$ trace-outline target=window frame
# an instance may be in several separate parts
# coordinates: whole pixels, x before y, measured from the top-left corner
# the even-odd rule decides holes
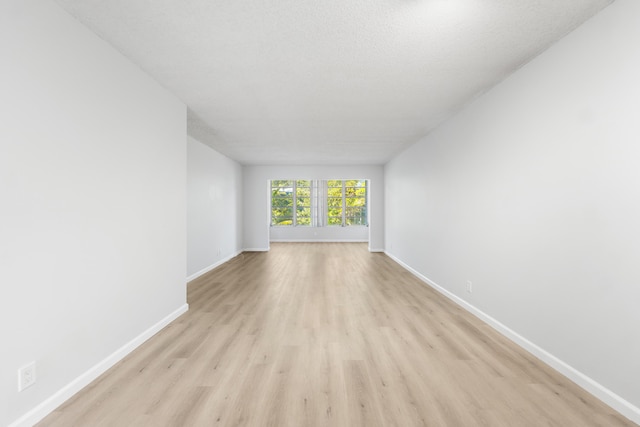
[[[269,181],[270,195],[270,227],[315,227],[319,228],[326,227],[369,227],[369,179],[338,179],[320,180],[298,179],[275,179]],[[291,216],[274,217],[274,199],[291,200]],[[291,196],[274,196],[273,190],[282,188],[292,188]],[[309,209],[309,216],[303,217],[308,219],[308,224],[300,224],[303,218],[299,216],[299,209]],[[364,189],[364,194],[348,196],[348,189]],[[336,200],[340,200],[340,215],[330,215],[330,210],[337,208]],[[364,200],[360,206],[350,206],[348,201],[357,199]],[[298,196],[298,188],[308,189],[308,196]],[[340,195],[331,195],[329,190],[340,188]],[[274,218],[280,219],[281,222],[290,220],[290,224],[274,223]],[[299,205],[299,199],[308,199],[308,204]],[[349,216],[347,211],[360,213],[355,216]],[[274,187],[274,183],[286,183],[291,185],[278,185]],[[299,185],[300,182],[305,182],[309,185]],[[354,181],[356,185],[346,185]],[[340,182],[339,186],[334,184]]]
[[[313,207],[312,198],[313,180],[297,179],[277,179],[269,181],[270,195],[270,227],[311,227],[313,222],[312,213]],[[291,217],[286,216],[280,217],[275,217],[285,220],[291,220],[291,224],[284,224],[274,223],[274,216],[273,213],[274,207],[273,200],[276,199],[291,200]],[[308,199],[308,205],[298,205],[298,188],[309,188],[309,196],[305,197],[300,196],[301,199],[304,198]],[[298,212],[299,207],[303,209],[308,208],[310,212],[309,217],[309,224],[300,224]],[[274,196],[273,193],[274,189],[279,189],[282,188],[292,188],[291,196]],[[274,183],[281,183],[283,182],[289,182],[292,184],[286,186],[280,185],[274,186]],[[299,185],[299,181],[306,181],[310,185],[306,186]]]
[[[298,179],[300,180],[294,180],[294,196],[293,205],[294,215],[295,219],[292,225],[295,227],[297,226],[306,227],[311,227],[313,224],[313,201],[312,203],[313,195],[313,180]],[[298,205],[298,188],[304,188],[309,190],[309,196],[301,196],[299,198],[308,199],[308,205]],[[308,224],[299,224],[300,219],[298,213],[300,208],[304,209],[307,208],[309,209]],[[305,181],[308,182],[309,186],[300,186],[297,184],[301,181]]]
[[[368,180],[364,179],[347,179],[343,180],[330,180],[333,181],[341,181],[341,196],[342,202],[341,217],[328,215],[329,206],[328,199],[336,199],[338,197],[326,195],[327,205],[327,210],[326,214],[327,222],[327,226],[335,227],[338,226],[344,227],[359,226],[369,227],[368,214],[368,206],[369,202],[368,197]],[[350,188],[364,188],[364,195],[360,196],[348,196],[346,190]],[[364,211],[364,215],[354,216],[347,216],[347,208],[356,208]],[[361,206],[348,206],[347,199],[364,199],[364,204]],[[348,222],[359,218],[364,218],[364,224],[351,224]],[[329,218],[341,218],[341,224],[330,224]],[[363,186],[354,185],[347,186],[348,181],[364,182]],[[337,186],[327,187],[328,188],[338,188]]]

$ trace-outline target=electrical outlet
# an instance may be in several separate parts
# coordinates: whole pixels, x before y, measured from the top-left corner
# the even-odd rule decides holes
[[[32,362],[25,366],[24,366],[18,370],[18,391],[20,392],[36,383],[36,366],[35,362]]]
[[[471,281],[467,281],[466,284],[466,289],[468,293],[472,293],[473,289],[473,285]]]

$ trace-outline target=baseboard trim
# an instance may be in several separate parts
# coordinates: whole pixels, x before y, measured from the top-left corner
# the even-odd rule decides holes
[[[269,242],[276,243],[366,243],[369,241],[365,239],[305,239],[273,239]]]
[[[85,387],[110,368],[166,326],[188,310],[188,305],[186,303],[179,308],[130,341],[58,391],[8,426],[11,427],[30,427],[39,422],[72,396]]]
[[[376,253],[381,253],[385,252],[385,250],[381,248],[372,248],[370,247],[368,248],[369,252]]]
[[[242,251],[238,251],[234,253],[197,272],[191,275],[186,278],[187,284],[190,282],[203,275],[223,264],[234,258],[242,253]]]
[[[266,248],[247,248],[243,249],[243,252],[267,252],[271,249],[268,247]]]
[[[633,422],[640,424],[640,409],[604,386],[547,351],[517,333],[489,315],[436,283],[417,271],[389,252],[385,251],[386,255],[426,284],[457,304],[486,323],[507,338],[548,365],[597,398]]]

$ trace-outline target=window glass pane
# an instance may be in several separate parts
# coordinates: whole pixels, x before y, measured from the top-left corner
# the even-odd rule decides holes
[[[345,212],[345,216],[350,217],[365,217],[366,215],[366,208],[364,207],[347,207]]]
[[[297,225],[300,226],[310,226],[311,224],[311,218],[298,218],[297,221]]]
[[[342,206],[342,198],[328,198],[327,202],[327,206],[330,208],[341,208]]]
[[[335,207],[329,207],[328,210],[328,216],[333,217],[333,216],[337,217],[341,217],[342,215],[342,209],[340,206],[339,208]]]
[[[296,195],[298,198],[303,197],[310,197],[311,191],[312,190],[308,187],[297,187],[296,190]]]
[[[331,180],[327,181],[327,186],[330,187],[342,187],[342,180]]]
[[[365,197],[366,195],[366,187],[349,187],[346,191],[345,190],[347,197]]]
[[[310,207],[297,206],[297,216],[300,217],[302,216],[311,217],[311,211]]]
[[[345,180],[344,197],[344,201],[346,208],[344,214],[345,218],[344,219],[345,225],[367,225],[367,180],[351,180]]]
[[[352,218],[347,217],[345,220],[346,225],[363,225],[363,226],[367,225],[365,217],[356,217]]]
[[[291,198],[285,198],[276,197],[272,198],[272,208],[292,208],[293,206],[293,199]]]
[[[291,197],[293,194],[293,187],[275,187],[273,188],[272,189],[272,196],[283,197]]]
[[[361,207],[366,205],[366,198],[348,198],[344,201],[347,203],[345,203],[347,207]]]
[[[345,197],[361,197],[365,195],[366,195],[366,188],[358,187],[345,187]]]
[[[327,196],[330,197],[337,197],[342,198],[342,189],[341,187],[339,188],[328,188],[327,192]]]
[[[311,181],[307,180],[296,180],[296,226],[311,226]]]
[[[296,224],[299,226],[307,226],[311,225],[311,209],[307,207],[306,208],[300,207],[298,207],[297,210]]]
[[[283,217],[292,218],[293,215],[293,211],[292,207],[273,207],[272,210],[272,216],[275,217]]]
[[[273,180],[271,183],[271,206],[272,210],[271,221],[271,226],[289,226],[293,225],[293,180]]]
[[[272,218],[271,224],[274,226],[284,226],[289,225],[289,226],[293,224],[293,221],[291,216],[281,216],[273,215]]]
[[[271,186],[274,187],[292,187],[293,185],[293,181],[291,180],[275,180],[271,181]]]
[[[296,200],[297,205],[298,207],[303,206],[310,206],[311,201],[310,198],[306,197],[307,198],[299,197]]]
[[[329,226],[342,225],[342,218],[340,217],[329,217],[328,220],[328,224]]]

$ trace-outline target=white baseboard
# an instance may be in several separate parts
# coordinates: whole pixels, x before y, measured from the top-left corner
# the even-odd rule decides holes
[[[188,304],[185,304],[158,322],[91,368],[21,417],[8,426],[11,427],[30,427],[40,421],[59,406],[110,368],[170,323],[188,310]]]
[[[242,253],[242,251],[238,251],[224,258],[205,268],[191,275],[186,278],[187,283],[190,282],[203,275],[234,258]]]
[[[369,252],[377,252],[375,253],[380,252],[385,252],[385,250],[381,248],[372,248],[370,247],[368,248]]]
[[[243,249],[243,252],[267,252],[271,249],[268,247],[266,248],[247,248]]]
[[[425,283],[489,325],[506,337],[554,369],[591,394],[635,423],[640,424],[640,408],[634,405],[591,378],[525,338],[482,311],[423,275],[390,253],[385,250],[385,254]]]
[[[369,241],[365,239],[304,239],[271,239],[270,242],[275,243],[365,243]]]

